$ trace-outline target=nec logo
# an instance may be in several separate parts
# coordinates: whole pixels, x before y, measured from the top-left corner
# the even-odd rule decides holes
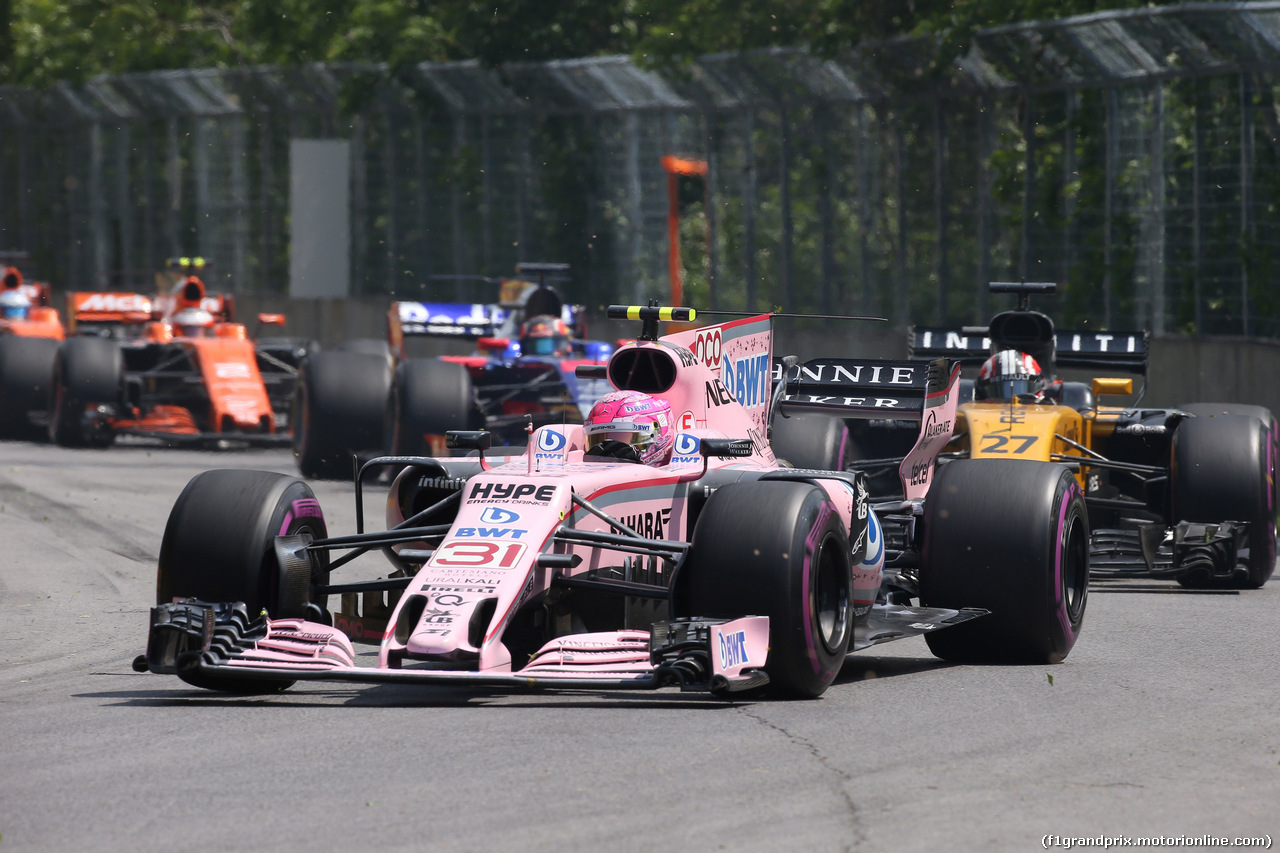
[[[558,432],[545,429],[540,432],[537,444],[540,450],[550,452],[559,452],[566,446],[567,440],[565,436]]]

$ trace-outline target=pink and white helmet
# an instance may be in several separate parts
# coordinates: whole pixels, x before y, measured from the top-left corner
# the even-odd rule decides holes
[[[647,464],[663,464],[669,456],[674,440],[673,420],[669,402],[640,392],[627,390],[612,392],[598,399],[584,423],[587,451],[609,440],[620,442],[633,448],[640,462]]]

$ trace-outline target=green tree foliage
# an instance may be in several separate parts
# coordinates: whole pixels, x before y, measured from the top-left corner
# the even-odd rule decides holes
[[[648,63],[678,61],[702,54],[774,46],[808,46],[827,54],[862,42],[909,34],[934,33],[942,37],[943,51],[965,42],[978,27],[1147,4],[1139,0],[824,0],[798,5],[788,0],[423,0],[215,0],[194,3],[181,0],[0,0],[0,56],[6,82],[37,85],[82,81],[94,75],[178,68],[347,61],[387,62],[395,66],[429,60],[478,59],[487,64],[630,53]],[[11,52],[6,50],[5,32],[10,33]]]

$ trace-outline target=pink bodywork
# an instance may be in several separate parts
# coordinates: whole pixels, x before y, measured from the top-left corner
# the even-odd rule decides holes
[[[379,647],[379,670],[395,670],[401,662],[432,661],[447,665],[438,679],[466,681],[502,675],[531,679],[598,679],[616,684],[650,677],[649,632],[625,630],[562,636],[545,644],[528,662],[515,666],[501,637],[521,604],[549,590],[557,573],[575,575],[620,564],[626,554],[605,545],[552,542],[557,529],[610,532],[609,524],[571,501],[575,493],[645,538],[689,542],[688,503],[690,487],[711,468],[771,471],[778,467],[766,438],[770,390],[771,334],[768,314],[621,347],[662,348],[678,366],[675,385],[660,395],[670,402],[677,427],[671,463],[654,467],[585,457],[582,425],[547,425],[533,432],[527,453],[467,479],[451,529],[400,596]],[[309,668],[349,669],[355,662],[350,641],[337,628],[296,620],[273,620],[256,653],[235,659],[234,666]],[[712,656],[715,673],[731,683],[748,681],[765,662],[769,644],[768,618],[749,616],[712,627]],[[819,479],[832,511],[849,527],[858,507],[869,512],[845,481]],[[876,542],[881,558],[855,566],[855,603],[869,606],[882,582],[883,542]],[[753,455],[736,459],[704,458],[699,451],[703,438],[751,438]],[[539,566],[543,552],[579,556],[582,561],[574,568]],[[927,411],[954,420],[955,381],[950,392]],[[931,462],[942,446],[924,438],[915,448]],[[420,615],[403,616],[410,607]]]

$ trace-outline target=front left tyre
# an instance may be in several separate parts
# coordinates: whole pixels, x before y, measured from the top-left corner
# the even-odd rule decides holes
[[[1273,574],[1276,558],[1276,465],[1273,427],[1251,413],[1225,414],[1184,419],[1177,427],[1172,440],[1171,463],[1172,520],[1208,523],[1227,521],[1248,522],[1248,554],[1240,560],[1244,570],[1227,581],[1226,586],[1260,589]],[[1178,578],[1181,584],[1192,588],[1219,585],[1216,580],[1191,575]]]
[[[966,662],[1048,664],[1065,660],[1081,630],[1087,599],[1089,572],[1089,524],[1083,493],[1073,474],[1065,466],[1031,460],[957,460],[941,466],[925,502],[919,580],[921,605],[933,607],[987,609],[987,615],[925,635],[932,653],[945,660]]]

